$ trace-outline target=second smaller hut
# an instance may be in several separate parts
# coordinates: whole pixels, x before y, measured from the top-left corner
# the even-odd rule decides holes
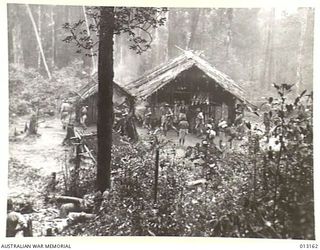
[[[76,111],[78,115],[80,108],[84,105],[88,105],[87,122],[88,125],[96,124],[98,117],[98,110],[97,106],[98,102],[98,88],[97,73],[91,77],[87,85],[84,86],[78,93]],[[132,97],[127,90],[120,86],[120,84],[113,81],[113,102],[115,107],[120,106],[128,100],[132,100]]]

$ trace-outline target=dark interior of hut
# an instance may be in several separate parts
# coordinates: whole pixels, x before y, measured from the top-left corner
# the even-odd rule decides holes
[[[151,105],[154,109],[156,114],[158,110],[164,103],[168,103],[172,108],[176,105],[186,105],[189,111],[195,115],[200,108],[203,113],[205,121],[212,117],[217,121],[223,119],[230,123],[233,121],[234,117],[235,98],[218,84],[211,78],[198,68],[194,66],[180,73],[177,77],[153,94],[150,99]]]

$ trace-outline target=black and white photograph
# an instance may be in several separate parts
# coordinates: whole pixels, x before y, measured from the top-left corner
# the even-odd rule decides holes
[[[161,236],[218,238],[275,239],[297,240],[301,243],[316,241],[316,230],[313,120],[315,23],[316,8],[312,6],[254,7],[183,7],[109,6],[105,3],[93,7],[88,0],[86,5],[69,5],[22,3],[7,3],[7,33],[2,35],[7,37],[8,81],[1,84],[8,85],[8,151],[7,168],[6,219],[1,225],[6,237],[125,236],[147,236],[154,238]]]

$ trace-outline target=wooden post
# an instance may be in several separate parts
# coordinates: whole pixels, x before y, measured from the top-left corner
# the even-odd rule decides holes
[[[253,197],[255,204],[256,202],[256,187],[257,179],[256,181],[257,169],[257,158],[256,160],[257,154],[256,156],[257,152],[257,140],[259,140],[255,137],[254,141],[254,145],[253,158],[254,156],[253,162],[254,160],[253,165],[254,169],[252,170],[254,171],[253,174]]]
[[[67,171],[67,149],[64,150],[65,154],[64,165],[63,171],[64,169],[63,173],[64,177],[65,190],[65,193],[68,193],[68,187],[67,178],[68,180]]]
[[[76,152],[75,167],[75,177],[74,182],[75,186],[74,191],[74,196],[78,197],[79,179],[79,175],[81,159],[80,153],[81,149],[80,151],[81,144],[77,144],[76,148]]]
[[[157,201],[157,194],[158,184],[158,180],[159,164],[159,150],[157,147],[156,151],[155,166],[155,177],[154,192],[154,203],[158,202]]]
[[[40,102],[40,100],[37,101],[37,107],[36,118],[36,122],[38,125],[39,116]]]

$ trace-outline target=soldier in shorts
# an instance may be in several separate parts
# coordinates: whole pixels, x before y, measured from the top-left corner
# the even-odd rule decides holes
[[[186,121],[186,116],[184,116],[179,123],[179,143],[182,147],[183,146],[185,142],[185,138],[188,133],[189,124],[187,120]]]

